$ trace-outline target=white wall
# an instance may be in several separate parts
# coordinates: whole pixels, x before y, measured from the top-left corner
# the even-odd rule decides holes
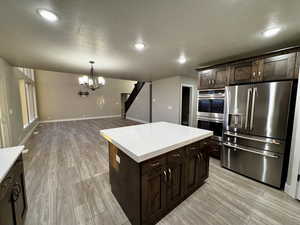
[[[19,80],[24,79],[24,75],[10,65],[4,60],[0,57],[0,80],[1,84],[0,95],[1,95],[0,100],[1,119],[2,125],[6,131],[6,146],[12,146],[19,145],[22,141],[31,131],[37,124],[37,121],[33,122],[29,127],[23,128],[22,113],[20,96],[19,89]]]
[[[127,119],[131,119],[137,121],[143,122],[145,123],[149,122],[150,112],[150,83],[145,83],[142,89],[139,93],[134,101],[130,107],[126,115]]]
[[[298,88],[296,104],[294,121],[293,132],[292,140],[291,145],[290,157],[288,175],[287,182],[285,188],[285,192],[287,192],[290,196],[294,198],[298,195],[298,199],[300,196],[300,186],[298,182],[297,181],[297,177],[299,173],[300,165],[300,81],[298,84]]]
[[[36,73],[37,96],[39,116],[41,121],[62,120],[80,119],[80,118],[109,116],[120,115],[121,113],[121,98],[120,93],[130,93],[134,86],[134,81],[106,78],[106,82],[105,86],[93,92],[92,91],[88,97],[80,97],[78,93],[80,89],[78,82],[79,75],[74,74],[57,72],[38,70]]]
[[[180,124],[181,116],[181,84],[187,84],[192,85],[193,89],[193,117],[192,115],[193,121],[192,126],[196,126],[196,121],[197,99],[197,78],[193,78],[180,76],[176,76],[168,78],[152,81],[152,112],[153,112],[152,116],[153,122],[159,121],[163,121],[175,123]]]
[[[179,117],[180,95],[180,79],[179,75],[174,77],[168,78],[152,81],[152,121],[154,122],[163,121],[175,123],[179,123],[180,121]]]

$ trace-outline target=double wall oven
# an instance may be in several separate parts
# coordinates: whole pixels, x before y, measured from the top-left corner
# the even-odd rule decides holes
[[[212,137],[212,141],[211,146],[214,146],[211,155],[220,158],[220,146],[222,146],[223,123],[224,119],[224,107],[225,89],[214,89],[212,90],[200,90],[198,93],[198,103],[197,120],[198,128],[214,131],[214,136]]]

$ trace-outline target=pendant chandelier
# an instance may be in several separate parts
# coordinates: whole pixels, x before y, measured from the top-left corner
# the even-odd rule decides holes
[[[94,74],[94,68],[93,66],[95,62],[93,61],[89,61],[89,62],[91,65],[90,73],[89,76],[85,75],[81,76],[78,80],[80,85],[88,88],[93,91],[94,91],[99,88],[104,86],[105,84],[105,80],[102,76],[98,76]]]

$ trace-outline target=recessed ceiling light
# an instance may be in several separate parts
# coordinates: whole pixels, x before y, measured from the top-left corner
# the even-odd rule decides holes
[[[183,55],[182,55],[178,58],[177,62],[178,60],[178,63],[183,64],[185,64],[187,60],[185,56]]]
[[[263,33],[264,37],[271,37],[276,35],[277,34],[278,34],[281,29],[278,27],[274,27],[276,28],[271,28],[264,31]]]
[[[46,20],[50,22],[56,22],[58,20],[58,16],[54,13],[46,9],[39,9],[38,12],[41,17]]]
[[[135,46],[136,50],[140,51],[144,50],[145,46],[145,44],[141,42],[137,42],[136,44],[135,42],[134,48]]]

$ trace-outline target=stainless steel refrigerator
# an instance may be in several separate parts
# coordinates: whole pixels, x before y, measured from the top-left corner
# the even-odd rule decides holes
[[[293,81],[281,81],[279,82],[273,82],[244,85],[230,86],[225,88],[225,94],[223,148],[221,156],[222,166],[257,180],[279,188],[282,187],[284,177],[286,173],[289,150],[293,116],[293,104],[294,86]]]

